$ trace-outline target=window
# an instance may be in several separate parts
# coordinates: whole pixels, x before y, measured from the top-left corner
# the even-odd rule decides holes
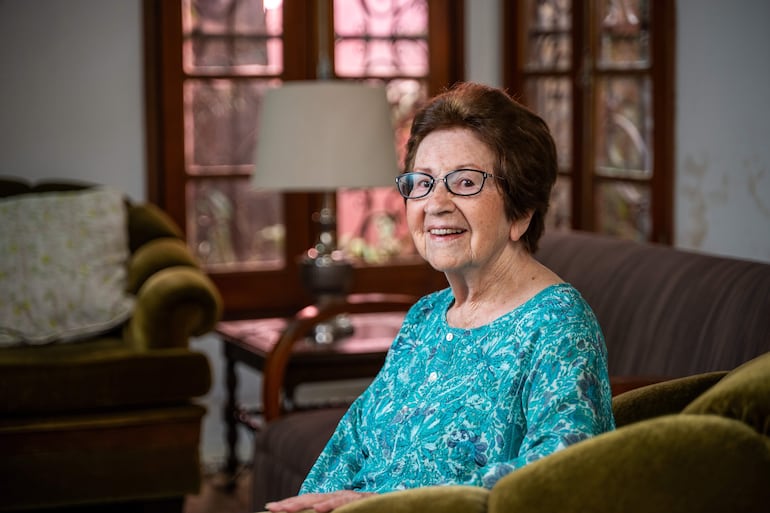
[[[560,175],[555,188],[548,223],[550,228],[569,228],[589,230],[632,239],[670,243],[672,239],[673,199],[673,93],[674,5],[669,0],[527,0],[519,2],[505,2],[506,37],[504,74],[506,86],[547,121],[556,140],[560,161]]]
[[[149,196],[183,226],[188,242],[224,295],[227,315],[285,315],[312,301],[300,282],[296,258],[314,243],[316,229],[311,219],[321,200],[313,194],[281,194],[254,190],[249,183],[258,142],[255,131],[264,90],[289,80],[316,79],[320,53],[332,56],[333,72],[340,79],[384,81],[402,132],[408,125],[410,113],[420,101],[462,78],[462,0],[326,0],[320,1],[284,0],[144,0],[148,106]],[[340,236],[361,259],[355,270],[354,291],[401,292],[423,294],[444,285],[443,277],[412,256],[407,245],[397,245],[400,204],[394,203],[394,190],[340,191]],[[330,40],[319,48],[319,22],[328,11]]]

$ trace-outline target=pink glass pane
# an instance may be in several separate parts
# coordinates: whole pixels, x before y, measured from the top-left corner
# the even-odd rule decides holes
[[[183,0],[183,29],[184,33],[183,58],[185,71],[192,74],[219,73],[241,74],[246,73],[279,74],[282,69],[282,10],[280,6],[272,9],[265,9],[261,0]]]
[[[404,200],[394,187],[339,191],[338,196],[338,222],[339,244],[348,255],[369,263],[395,262],[400,258],[408,258],[416,254],[405,220]]]
[[[247,177],[242,178],[210,179],[188,182],[187,197],[188,239],[200,262],[210,271],[238,271],[252,269],[271,269],[283,266],[285,235],[282,194],[255,190],[250,184]]]
[[[428,73],[427,27],[428,9],[427,0],[334,0],[335,60],[335,74],[344,77],[425,77]]]
[[[649,2],[645,0],[600,0],[601,8],[596,10],[597,18],[596,22],[599,29],[599,67],[604,68],[612,67],[616,68],[641,67],[649,65],[650,21]]]
[[[427,43],[422,40],[379,40],[351,39],[337,42],[335,46],[335,71],[338,76],[347,77],[382,76],[382,77],[401,76],[422,77],[428,75],[428,52]]]
[[[396,150],[402,165],[405,145],[415,110],[427,97],[425,78],[429,73],[427,35],[428,6],[426,0],[334,0],[335,59],[335,75],[342,77],[385,81],[388,98],[393,110]],[[395,183],[392,187],[358,190],[344,190],[337,193],[338,231],[339,245],[346,253],[364,262],[373,263],[393,262],[417,258],[405,221],[403,198],[396,192]]]
[[[427,34],[428,7],[426,0],[334,0],[334,19],[335,31],[338,36],[348,37],[385,36],[418,36],[425,38]]]
[[[404,199],[396,192],[395,181],[393,187],[378,188],[365,190],[345,190],[337,192],[337,200],[339,245],[349,255],[369,263],[395,262],[399,260],[417,258],[404,216]],[[386,84],[388,98],[393,108],[396,148],[399,158],[399,164],[403,167],[403,157],[412,119],[417,106],[427,99],[427,88],[423,81],[411,80],[393,80]]]
[[[524,42],[527,68],[531,70],[564,70],[570,67],[572,55],[572,46],[570,33],[572,24],[572,18],[571,14],[572,4],[571,0],[527,0],[525,13],[527,32]]]
[[[648,186],[636,183],[608,181],[599,184],[596,188],[596,209],[595,216],[599,232],[619,237],[641,241],[649,240],[651,233],[651,209],[650,190]]]
[[[569,78],[545,77],[546,78],[528,79],[525,85],[525,93],[529,107],[541,116],[545,120],[549,127],[556,144],[559,165],[562,170],[567,170],[571,168],[572,158],[572,95],[571,84]]]

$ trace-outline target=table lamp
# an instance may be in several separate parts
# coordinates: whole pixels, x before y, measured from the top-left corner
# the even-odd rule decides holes
[[[321,80],[286,82],[280,87],[268,90],[264,96],[257,135],[256,163],[252,183],[257,188],[299,192],[323,192],[322,209],[314,215],[320,226],[318,242],[301,257],[300,266],[303,283],[319,303],[347,293],[352,283],[352,264],[337,247],[336,214],[336,191],[340,188],[354,188],[392,186],[398,172],[390,107],[383,87],[354,81]],[[327,343],[351,332],[352,328],[345,317],[340,317],[333,323],[316,326],[314,335],[317,342]]]

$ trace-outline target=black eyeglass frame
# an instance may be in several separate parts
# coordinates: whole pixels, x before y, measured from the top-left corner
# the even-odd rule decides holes
[[[448,173],[442,178],[438,179],[427,173],[421,172],[407,172],[400,175],[395,178],[397,189],[403,198],[408,199],[421,199],[427,197],[435,188],[437,182],[443,182],[448,191],[453,195],[463,197],[471,197],[480,194],[484,187],[487,178],[492,178],[505,181],[505,178],[488,172],[470,168],[461,168]],[[448,178],[454,174],[468,171],[482,174],[482,180],[478,191],[470,193],[460,193],[453,191],[449,184]],[[401,188],[402,181],[407,177],[413,177],[415,176],[422,176],[430,180],[430,186],[423,195],[417,196],[409,196],[405,195]]]

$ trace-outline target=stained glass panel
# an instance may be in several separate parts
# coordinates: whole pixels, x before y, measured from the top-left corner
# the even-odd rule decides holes
[[[649,240],[651,231],[651,197],[649,185],[644,184],[613,181],[601,183],[596,187],[595,218],[599,232],[624,238],[642,241]]]
[[[256,190],[251,186],[247,177],[239,178],[205,179],[188,182],[187,197],[188,240],[203,265],[214,271],[237,271],[253,269],[270,269],[282,267],[285,241],[285,229],[283,219],[283,202],[281,194]]]
[[[635,178],[639,179],[648,178],[652,175],[652,149],[650,144],[652,128],[652,116],[651,89],[649,79],[645,76],[622,78],[602,78],[597,80],[596,95],[596,131],[595,136],[596,172],[602,176]]]
[[[247,73],[280,74],[283,68],[282,19],[282,9],[280,4],[266,8],[261,0],[183,0],[183,29],[184,33],[183,56],[185,72],[198,74],[215,73],[241,74]]]
[[[369,263],[393,262],[413,258],[416,254],[406,223],[403,197],[396,190],[394,181],[394,186],[361,190],[343,190],[338,192],[337,198],[339,246],[349,255]],[[427,90],[423,81],[412,80],[392,80],[386,86],[388,98],[393,110],[396,151],[398,156],[399,166],[403,166],[405,147],[414,113],[419,105],[427,98]]]
[[[427,0],[334,0],[335,59],[335,74],[344,77],[422,77],[428,74],[427,24],[428,14]]]
[[[426,79],[429,67],[427,37],[427,0],[334,0],[335,49],[335,71],[337,75],[350,78],[382,78],[385,83],[389,102],[392,107],[396,149],[400,165],[403,165],[404,154],[413,115],[418,106],[428,98]],[[415,250],[405,222],[403,198],[396,192],[395,183],[392,187],[340,191],[337,196],[338,237],[340,248],[353,257],[368,263],[382,263],[414,258]]]
[[[405,220],[404,200],[394,187],[340,191],[338,197],[342,199],[338,213],[339,246],[349,255],[368,263],[394,262],[401,258],[408,258],[416,253]]]
[[[650,9],[648,0],[600,0],[601,7],[597,11],[600,43],[599,47],[598,64],[599,68],[614,68],[641,67],[649,65],[649,45]]]
[[[338,76],[350,77],[380,76],[385,77],[398,76],[405,77],[409,76],[418,77],[426,75],[428,68],[428,50],[426,41],[406,39],[404,40],[348,39],[339,41],[335,44],[335,70]]]
[[[571,169],[572,157],[572,93],[570,78],[546,77],[527,80],[525,90],[528,106],[545,120],[551,131],[557,147],[559,165],[562,170]]]
[[[416,36],[425,39],[427,35],[428,6],[426,0],[334,0],[335,32],[341,37],[365,37]]]
[[[571,12],[572,4],[571,0],[527,0],[526,5],[526,20],[527,31],[524,43],[527,69],[532,70],[565,70],[570,67],[572,52],[571,34],[572,18]]]

